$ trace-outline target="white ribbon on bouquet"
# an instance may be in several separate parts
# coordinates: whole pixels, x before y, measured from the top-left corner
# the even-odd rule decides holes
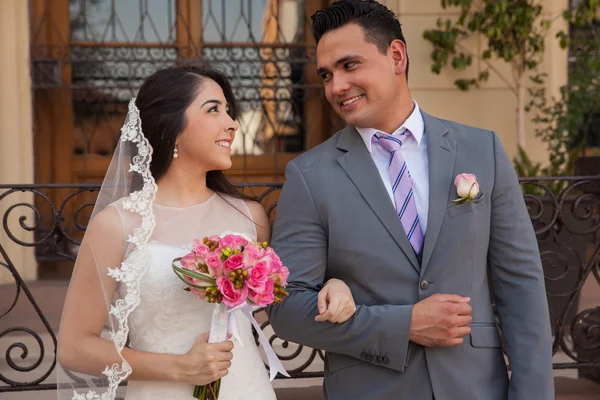
[[[253,311],[259,309],[259,307],[251,304],[247,301],[236,307],[230,308],[223,304],[218,304],[215,308],[213,312],[209,337],[209,342],[214,343],[227,340],[229,332],[243,348],[243,345],[234,312],[239,310],[246,316],[253,326],[258,334],[260,343],[264,350],[268,360],[270,375],[270,381],[274,380],[278,372],[287,377],[291,377],[285,369],[277,355],[269,343],[269,341],[262,331],[260,326],[253,316]]]

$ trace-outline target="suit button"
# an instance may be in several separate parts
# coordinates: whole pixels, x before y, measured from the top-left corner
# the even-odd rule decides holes
[[[420,286],[421,289],[426,290],[429,286],[429,282],[425,281],[427,280],[422,280],[424,281],[421,281]]]

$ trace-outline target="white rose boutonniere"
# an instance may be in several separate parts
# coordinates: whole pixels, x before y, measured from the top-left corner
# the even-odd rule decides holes
[[[457,189],[458,199],[452,200],[454,202],[460,203],[472,201],[479,193],[479,185],[477,181],[476,176],[472,174],[463,173],[456,176],[454,183]]]

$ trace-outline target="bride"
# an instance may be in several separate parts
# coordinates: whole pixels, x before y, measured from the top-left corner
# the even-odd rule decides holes
[[[76,261],[64,308],[58,338],[59,398],[112,400],[126,390],[125,399],[192,399],[193,385],[203,385],[223,377],[220,400],[257,399],[274,399],[275,395],[247,318],[235,312],[240,337],[218,343],[208,343],[213,305],[199,299],[189,292],[172,270],[170,261],[187,253],[193,240],[229,231],[243,234],[262,242],[270,239],[270,223],[262,206],[238,191],[226,178],[222,171],[231,167],[230,147],[238,127],[235,121],[237,110],[231,87],[225,76],[215,70],[188,66],[160,70],[147,79],[131,102],[120,140],[101,189]],[[341,281],[329,280],[318,295],[327,306],[316,319],[343,323],[355,312],[355,306],[349,288]],[[126,378],[129,382],[125,389],[119,386]]]

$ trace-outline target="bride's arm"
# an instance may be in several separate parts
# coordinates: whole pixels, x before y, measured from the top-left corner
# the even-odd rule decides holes
[[[247,201],[246,203],[250,211],[252,219],[255,225],[257,236],[257,242],[270,242],[271,236],[271,223],[262,205],[259,203],[252,201]]]
[[[113,343],[100,337],[108,312],[107,306],[111,301],[117,286],[116,280],[108,275],[108,268],[120,267],[125,243],[119,215],[114,208],[109,207],[94,218],[87,229],[84,241],[80,248],[76,264],[69,287],[63,311],[58,338],[58,360],[65,369],[90,375],[98,376],[108,366],[122,363]],[[184,355],[161,354],[138,351],[125,348],[122,354],[132,368],[130,379],[139,380],[185,381],[200,384],[208,383],[225,375],[230,364],[232,346],[230,341],[217,344],[207,344],[207,335],[202,335],[190,351]]]

